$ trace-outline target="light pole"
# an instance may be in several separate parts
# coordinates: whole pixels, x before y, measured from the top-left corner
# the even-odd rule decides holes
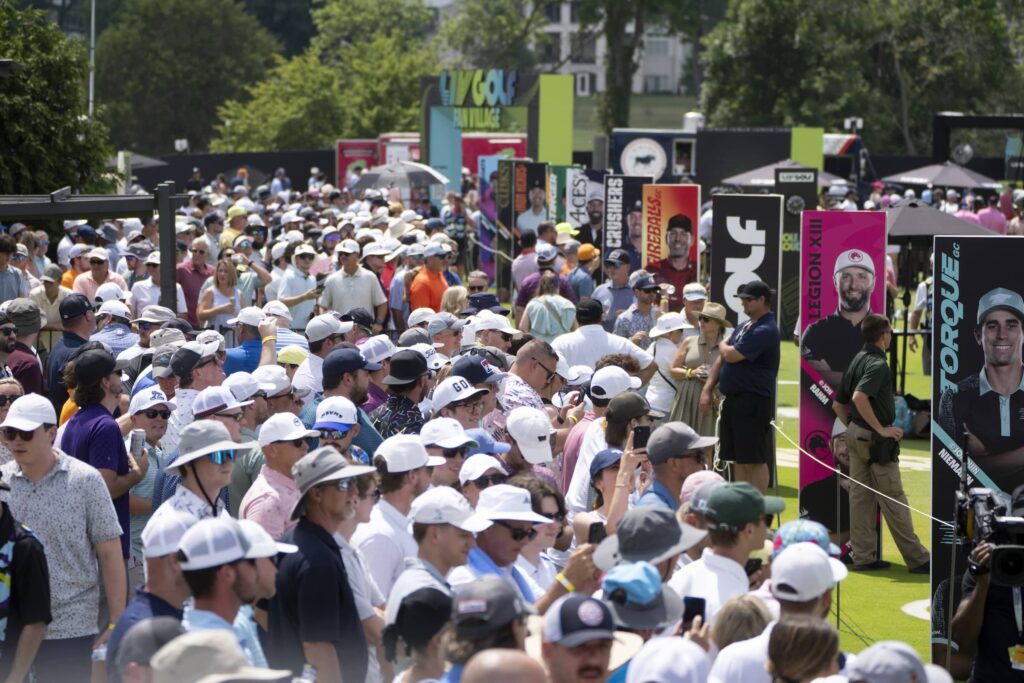
[[[92,0],[90,11],[90,37],[89,60],[88,102],[88,114],[91,118],[94,113],[95,89],[95,45],[96,37],[95,33],[96,7],[96,0]]]

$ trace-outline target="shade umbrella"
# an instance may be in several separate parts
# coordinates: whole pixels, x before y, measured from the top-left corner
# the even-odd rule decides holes
[[[963,220],[929,205],[921,200],[905,200],[898,202],[886,210],[886,219],[889,241],[904,244],[906,248],[903,270],[904,290],[902,301],[904,307],[903,318],[903,329],[908,331],[909,323],[910,294],[913,284],[910,262],[910,255],[914,248],[931,248],[933,236],[994,236],[994,232],[983,226]],[[894,345],[892,355],[893,367],[899,368],[900,384],[900,394],[905,393],[907,346],[909,336],[905,332],[900,343]],[[899,359],[895,352],[896,348],[900,349]],[[902,365],[898,364],[898,360],[903,360]]]
[[[780,161],[726,178],[722,180],[722,184],[739,186],[774,187],[775,183],[775,169],[811,169],[791,159],[785,159]],[[827,187],[837,184],[847,184],[846,180],[833,174],[823,171],[818,171],[818,187]]]
[[[363,172],[357,182],[352,185],[351,190],[356,193],[369,189],[375,188],[379,189],[425,187],[431,185],[448,185],[449,179],[431,167],[421,163],[406,160],[402,160],[372,168]]]
[[[904,185],[943,186],[968,189],[973,188],[991,189],[996,190],[1000,189],[1000,184],[995,180],[950,161],[939,164],[933,164],[892,175],[882,178],[883,181]]]
[[[137,170],[154,168],[168,166],[167,162],[157,158],[132,152],[129,152],[132,170]],[[117,168],[117,155],[111,158],[106,163],[107,168]]]

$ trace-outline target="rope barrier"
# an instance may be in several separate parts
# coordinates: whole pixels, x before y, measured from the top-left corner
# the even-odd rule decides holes
[[[906,508],[910,511],[948,528],[955,529],[954,524],[934,517],[907,504],[895,499],[856,480],[832,466],[822,461],[804,449],[784,433],[779,425],[773,420],[769,423],[783,439],[796,448],[797,451],[805,455],[817,463],[831,471],[857,485],[867,489],[873,493]]]

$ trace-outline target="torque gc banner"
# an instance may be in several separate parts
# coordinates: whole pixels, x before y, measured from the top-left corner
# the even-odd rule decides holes
[[[805,169],[775,169],[775,192],[784,197],[784,216],[782,234],[782,261],[779,294],[780,307],[778,313],[779,326],[784,336],[790,334],[797,324],[801,300],[800,278],[801,268],[800,251],[801,215],[803,211],[816,209],[818,188],[817,170],[812,168]]]
[[[951,523],[956,513],[955,494],[960,485],[965,453],[968,461],[966,487],[984,487],[998,494],[1005,492],[1006,515],[1020,516],[1016,502],[1011,505],[1009,494],[1024,482],[1024,468],[1020,465],[1024,449],[1024,404],[1022,351],[1024,318],[1024,282],[1019,274],[1024,254],[1024,243],[1016,237],[936,237],[934,254],[932,440],[932,517]],[[955,595],[952,607],[955,614],[968,548],[955,544],[952,528],[932,521],[933,644],[948,643],[949,576],[952,551],[956,546]],[[1020,553],[1003,548],[992,553],[992,584],[988,595],[1008,607],[1012,602],[1010,585],[1021,585]],[[994,644],[986,666],[992,680],[1013,680],[1004,640],[1012,651],[1017,635],[998,635]],[[1014,544],[1011,535],[995,545]],[[974,529],[982,527],[981,517],[975,516]],[[998,522],[989,523],[998,534]]]
[[[801,237],[800,388],[800,443],[802,448],[829,465],[848,473],[845,429],[833,412],[831,403],[846,367],[863,345],[861,322],[871,312],[885,313],[885,270],[886,223],[884,213],[804,211]],[[848,482],[801,453],[799,463],[800,515],[823,524],[831,531],[845,538],[849,531]]]
[[[739,195],[719,194],[712,197],[714,247],[711,254],[711,284],[710,301],[724,303],[731,327],[735,327],[746,319],[736,292],[739,286],[756,279],[763,280],[778,292],[781,269],[781,248],[783,200],[782,195]],[[778,295],[772,299],[772,310],[778,317],[779,299]],[[786,330],[782,329],[783,339],[787,336]]]
[[[624,249],[630,254],[632,270],[640,270],[641,262],[643,222],[642,217],[642,208],[643,186],[654,181],[651,177],[616,175],[609,175],[605,177],[604,194],[604,231],[602,249],[602,258],[606,258],[614,249]]]
[[[641,265],[654,275],[657,283],[670,285],[673,289],[669,297],[669,308],[673,311],[681,311],[683,287],[690,282],[698,281],[698,231],[700,211],[700,186],[691,184],[681,185],[644,185],[642,203],[642,234]]]

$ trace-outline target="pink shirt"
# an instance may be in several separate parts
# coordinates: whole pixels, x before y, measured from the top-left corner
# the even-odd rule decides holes
[[[239,509],[239,518],[252,520],[258,523],[275,539],[279,539],[298,522],[291,519],[292,510],[300,498],[300,492],[291,478],[265,465],[242,500]]]
[[[94,302],[95,298],[96,292],[100,285],[93,276],[90,269],[76,276],[73,285],[73,292],[83,294],[88,298],[90,302]],[[123,291],[128,292],[126,281],[118,274],[108,270],[107,277],[104,283],[108,282],[112,282],[120,287]]]
[[[981,225],[981,222],[978,216],[969,210],[965,209],[961,209],[954,214],[956,218],[979,225]]]
[[[1007,234],[1008,225],[1007,220],[1001,211],[997,208],[989,206],[983,209],[978,212],[977,217],[982,225],[999,234]]]

